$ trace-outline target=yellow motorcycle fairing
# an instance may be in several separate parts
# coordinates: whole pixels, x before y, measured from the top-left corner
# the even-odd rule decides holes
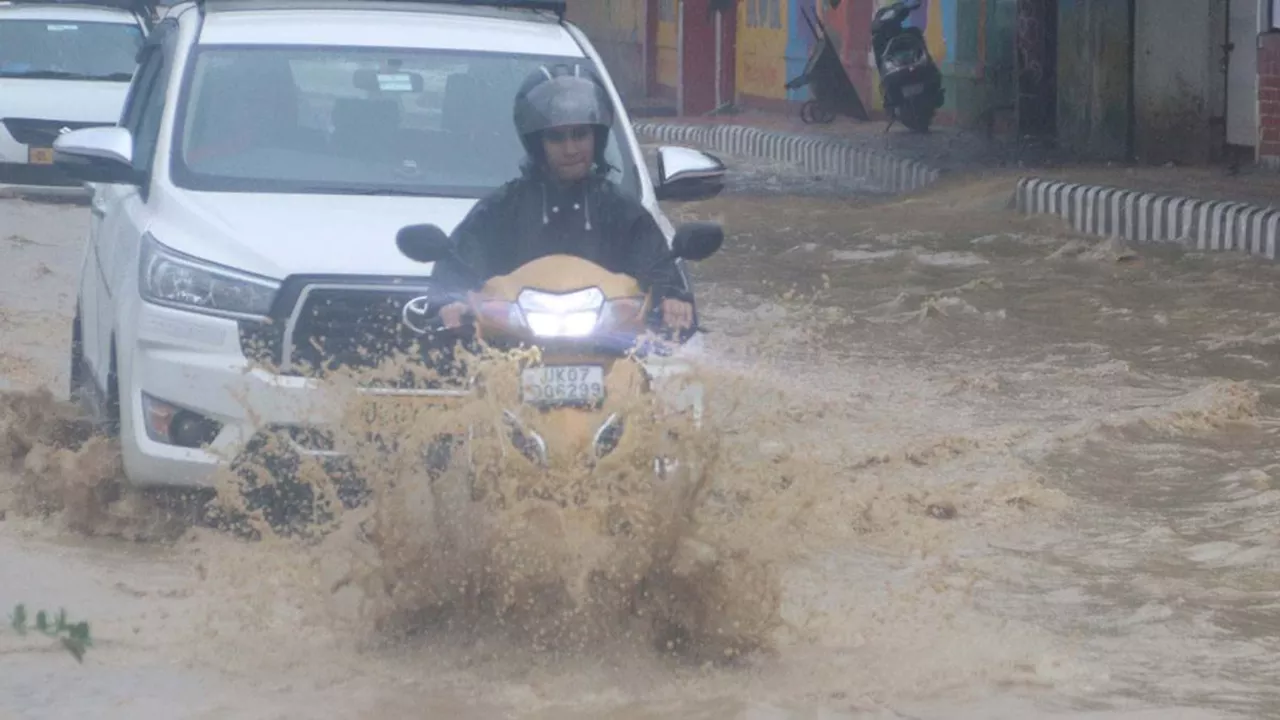
[[[529,402],[519,381],[505,382],[495,378],[485,378],[485,387],[507,411],[507,421],[527,436],[536,433],[542,456],[529,459],[561,467],[600,454],[601,434],[615,413],[622,414],[650,392],[649,379],[638,362],[616,348],[602,349],[598,343],[602,333],[608,333],[629,343],[645,332],[650,299],[633,276],[610,272],[596,263],[571,255],[549,255],[533,260],[508,274],[492,278],[469,297],[476,320],[477,334],[482,343],[501,340],[505,345],[514,341],[539,348],[536,359],[520,365],[521,373],[530,368],[602,368],[603,402],[563,403]],[[614,314],[606,328],[602,319],[596,331],[578,338],[547,338],[537,336],[528,326],[510,321],[518,310],[503,316],[503,304],[515,307],[522,293],[529,290],[560,295],[597,287],[602,292],[606,308],[624,302],[628,308],[625,317]]]

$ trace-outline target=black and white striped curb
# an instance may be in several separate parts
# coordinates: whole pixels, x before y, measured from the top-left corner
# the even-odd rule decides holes
[[[640,137],[651,142],[686,143],[714,151],[796,165],[809,172],[864,180],[886,191],[909,192],[929,186],[939,179],[940,171],[925,164],[866,149],[837,138],[827,138],[759,129],[747,126],[720,124],[690,124],[635,122],[633,126]]]
[[[1175,243],[1202,251],[1236,251],[1275,260],[1280,210],[1237,202],[1203,200],[1109,187],[1024,177],[1019,179],[1014,198],[1017,210],[1023,214],[1049,214],[1064,218],[1079,232],[1106,237],[1119,237],[1137,243]]]

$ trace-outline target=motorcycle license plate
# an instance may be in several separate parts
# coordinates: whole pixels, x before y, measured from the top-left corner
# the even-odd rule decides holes
[[[531,404],[555,404],[599,401],[605,398],[604,370],[603,366],[537,366],[523,369],[522,374],[522,393],[524,402]]]
[[[921,94],[924,90],[924,84],[914,84],[914,85],[903,86],[902,93],[903,97],[910,98]]]

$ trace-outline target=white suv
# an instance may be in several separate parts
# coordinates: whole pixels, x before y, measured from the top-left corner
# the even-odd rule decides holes
[[[86,127],[114,125],[119,119],[124,99],[136,65],[136,55],[147,33],[151,14],[134,0],[76,0],[68,3],[51,0],[0,0],[0,184],[21,187],[80,187],[80,183],[58,172],[53,165],[53,143],[59,134]]]
[[[587,38],[563,17],[564,0],[399,1],[331,0],[187,0],[167,9],[145,44],[120,125],[70,132],[55,143],[59,165],[94,186],[91,226],[80,278],[70,362],[73,390],[120,433],[127,478],[136,485],[208,486],[221,458],[235,457],[263,433],[312,429],[324,421],[314,406],[323,384],[303,368],[374,362],[361,348],[406,349],[412,336],[401,327],[404,303],[431,290],[433,268],[402,257],[394,240],[407,224],[432,223],[450,232],[478,199],[517,175],[523,151],[512,125],[513,95],[526,74],[547,61],[594,65],[619,111],[608,153],[616,181],[654,214],[670,241],[675,232],[657,205],[658,197],[696,197],[717,191],[724,168],[716,158],[682,147],[658,149],[660,181],[655,189],[617,91]],[[297,452],[328,453],[299,441]]]

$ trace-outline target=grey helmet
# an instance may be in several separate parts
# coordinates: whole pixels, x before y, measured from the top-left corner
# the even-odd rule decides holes
[[[530,158],[541,165],[543,158],[543,151],[539,136],[542,131],[557,127],[586,124],[597,126],[595,156],[598,169],[605,168],[604,154],[614,120],[612,104],[603,85],[592,70],[577,64],[569,65],[541,66],[527,77],[517,92],[513,112],[515,128]]]

